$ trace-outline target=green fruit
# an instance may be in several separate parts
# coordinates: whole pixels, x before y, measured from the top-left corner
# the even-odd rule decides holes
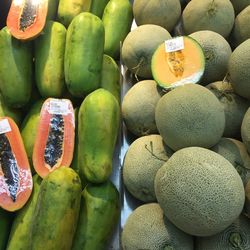
[[[119,68],[117,64],[113,58],[109,56],[104,54],[103,56],[103,60],[101,78],[101,88],[103,88],[107,90],[116,97],[117,101],[120,103],[121,84],[120,83],[120,72]]]
[[[97,16],[100,18],[102,18],[104,10],[109,1],[110,0],[83,0],[86,2],[90,2],[89,6],[90,6],[88,11]]]
[[[121,58],[123,62],[127,67],[130,71],[138,76],[145,78],[152,78],[151,65],[151,59],[153,54],[157,47],[161,44],[166,40],[171,38],[170,33],[165,29],[157,25],[148,24],[146,25],[142,25],[132,30],[126,37],[123,43],[121,53]]]
[[[137,83],[133,86],[128,91],[125,95],[122,102],[122,116],[128,130],[137,136],[141,136],[150,134],[158,132],[155,121],[155,112],[156,106],[162,95],[161,89],[158,87],[156,82],[152,80],[145,80]]]
[[[231,55],[228,66],[228,71],[233,88],[236,93],[237,94],[245,98],[250,99],[250,73],[249,69],[250,55],[250,49],[249,51],[250,43],[250,39],[248,39],[242,43],[235,49]]]
[[[244,185],[246,185],[246,184],[250,178],[250,157],[247,152],[246,148],[242,142],[234,139],[226,138],[222,138],[215,146],[211,148],[211,150],[221,155],[226,159],[234,166],[238,173],[241,177]]]
[[[78,120],[78,138],[79,142],[78,149],[78,165],[81,179],[85,178],[89,181],[95,183],[102,183],[108,179],[112,171],[112,162],[114,151],[119,129],[120,109],[119,105],[115,97],[110,93],[108,91],[101,88],[93,92],[86,97],[80,106]]]
[[[31,250],[50,249],[67,250],[71,249],[72,241],[76,228],[80,206],[81,190],[81,182],[79,177],[74,170],[68,167],[60,167],[52,172],[46,177],[43,180],[41,184],[37,202],[32,218],[31,241]]]
[[[233,6],[229,0],[193,0],[188,3],[183,12],[182,17],[185,34],[190,34],[197,31],[204,30],[210,30],[218,33],[224,37],[227,37],[230,33],[233,27],[235,15]]]
[[[6,105],[13,107],[21,107],[25,105],[29,100],[31,96],[32,82],[32,56],[31,43],[27,42],[22,42],[12,37],[6,26],[0,32],[0,57],[2,61],[0,65],[0,91]]]
[[[46,97],[61,97],[64,89],[64,59],[66,36],[66,29],[61,23],[51,21],[47,21],[46,25],[43,31],[43,34],[38,37],[35,41],[35,69],[36,83],[41,96]]]
[[[159,101],[156,107],[155,118],[157,127],[161,136],[166,144],[175,151],[182,148],[193,146],[197,146],[209,148],[216,144],[222,136],[225,125],[225,116],[223,108],[217,98],[209,90],[202,86],[194,84],[186,84],[186,85],[178,87],[164,95]]]
[[[162,210],[158,203],[152,203],[138,206],[129,216],[123,228],[121,240],[122,248],[127,250],[142,249],[167,250],[178,249],[193,250],[193,240],[192,236],[186,234],[173,225],[164,215]]]
[[[240,214],[244,206],[245,196],[244,187],[240,176],[230,162],[218,154],[208,149],[197,147],[188,147],[175,152],[171,157],[158,171],[155,178],[155,191],[157,199],[165,214],[172,223],[185,232],[197,236],[210,236],[218,233],[222,231],[232,223]]]
[[[144,202],[149,202],[156,201],[155,193],[154,188],[154,180],[156,173],[161,166],[166,162],[173,153],[171,149],[164,145],[161,135],[147,135],[149,136],[144,136],[137,139],[130,145],[124,159],[123,168],[123,180],[124,184],[130,193],[136,198]]]
[[[149,0],[146,2],[143,0],[134,0],[133,7],[133,12],[136,23],[139,26],[145,24],[153,24],[161,26],[170,32],[172,31],[175,26],[181,15],[181,5],[179,0]]]
[[[198,42],[201,46],[203,50],[205,58],[205,69],[203,77],[200,81],[202,85],[205,85],[212,82],[219,80],[223,80],[227,72],[227,67],[230,56],[232,52],[231,48],[229,44],[224,37],[217,33],[209,30],[203,31],[198,31],[189,35]]]
[[[30,236],[31,232],[32,222],[32,217],[35,210],[36,204],[41,182],[43,180],[37,175],[36,174],[33,178],[33,189],[32,194],[30,198],[24,207],[19,211],[18,211],[16,216],[13,222],[9,239],[7,247],[7,250],[26,250],[30,248],[31,240]]]
[[[58,8],[59,0],[49,0],[48,3],[48,7],[47,20],[55,20],[57,16],[57,12]]]
[[[196,249],[203,250],[222,250],[245,249],[249,249],[250,243],[250,221],[246,216],[242,215],[234,221],[231,225],[222,232],[213,236],[209,237],[198,237],[196,240]]]
[[[104,53],[114,58],[118,58],[120,52],[120,48],[121,44],[124,40],[130,30],[133,19],[133,13],[131,3],[127,0],[110,0],[104,10],[102,19],[105,31]]]
[[[67,33],[65,55],[65,78],[68,90],[73,95],[77,97],[82,97],[87,94],[99,87],[101,79],[102,61],[103,57],[104,41],[104,28],[102,22],[98,17],[93,14],[85,12],[76,16],[68,28]]]
[[[250,155],[250,108],[248,108],[248,109],[244,116],[241,127],[241,134],[242,140],[247,149],[247,150]]]
[[[236,94],[235,93],[232,87],[232,84],[228,82],[219,81],[210,84],[206,86],[218,99],[220,102],[224,110],[225,114],[225,128],[223,134],[224,137],[236,138],[240,138],[240,131],[243,118],[250,104],[249,101],[241,97]]]
[[[8,240],[11,228],[11,226],[13,219],[12,217],[13,213],[9,212],[6,211],[1,208],[0,209],[0,232],[1,230],[0,239],[0,250],[6,250],[6,247]]]
[[[73,245],[72,250],[98,250],[105,249],[109,238],[115,226],[118,221],[119,215],[119,194],[112,182],[108,181],[100,185],[88,184],[82,193],[81,209],[80,212],[79,219]]]
[[[240,12],[249,5],[250,5],[250,0],[230,0],[232,3],[236,14],[238,14]]]

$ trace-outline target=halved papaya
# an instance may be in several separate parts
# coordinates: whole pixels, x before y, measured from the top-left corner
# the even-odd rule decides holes
[[[7,117],[1,117],[0,120],[0,207],[8,211],[15,211],[23,207],[28,200],[31,194],[33,186],[32,176],[28,159],[21,136],[18,128],[15,122],[11,118]]]
[[[152,57],[151,66],[152,74],[154,79],[162,88],[167,89],[173,88],[182,85],[191,83],[195,83],[199,82],[204,72],[205,66],[205,59],[203,51],[199,43],[190,37],[186,36],[171,39],[166,41],[157,48],[154,53]]]
[[[32,158],[34,168],[38,175],[39,175],[43,178],[56,169],[62,166],[69,167],[72,161],[74,148],[75,128],[74,110],[71,101],[67,99],[48,98],[44,103],[41,110],[40,115],[40,119],[34,145],[33,153]]]
[[[13,0],[7,17],[7,26],[13,36],[18,39],[23,40],[28,40],[34,38],[40,34],[43,29],[45,24],[48,11],[48,0]]]

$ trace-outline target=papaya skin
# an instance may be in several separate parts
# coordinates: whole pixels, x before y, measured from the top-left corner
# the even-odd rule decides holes
[[[13,213],[9,212],[6,211],[1,208],[0,209],[0,228],[1,232],[0,237],[0,250],[6,250],[6,247],[9,235],[11,229],[11,225],[13,220]]]
[[[100,88],[87,96],[82,103],[79,110],[78,123],[78,138],[79,142],[78,147],[78,165],[81,179],[86,178],[88,182],[97,183],[102,183],[108,179],[112,171],[112,160],[119,129],[120,111],[119,104],[113,95],[104,89]]]

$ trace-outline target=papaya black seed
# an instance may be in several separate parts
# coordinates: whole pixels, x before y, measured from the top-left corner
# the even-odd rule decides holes
[[[12,152],[12,150],[9,142],[8,139],[5,134],[0,134],[0,162],[3,174],[4,174],[5,181],[8,187],[9,192],[11,199],[15,202],[17,197],[17,193],[19,185],[19,171],[16,159]]]

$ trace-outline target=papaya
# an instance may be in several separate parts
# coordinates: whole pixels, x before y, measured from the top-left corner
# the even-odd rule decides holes
[[[47,20],[55,20],[57,16],[57,12],[59,3],[59,0],[48,0],[48,5]]]
[[[103,15],[102,19],[105,31],[104,53],[114,58],[118,58],[120,51],[120,46],[123,41],[129,32],[132,24],[133,18],[133,12],[131,4],[128,0],[110,0],[106,6]]]
[[[71,94],[77,97],[83,97],[98,88],[100,84],[101,76],[102,63],[104,44],[104,28],[101,19],[93,14],[86,12],[84,12],[75,17],[68,28],[67,33],[65,53],[65,76],[66,84],[68,89]]]
[[[87,10],[88,8],[89,3],[85,3],[89,1],[89,0],[86,1],[82,0],[60,0],[59,2],[57,15],[58,19],[58,21],[64,25],[67,28],[73,19],[75,17],[82,12]]]
[[[109,56],[104,54],[103,56],[103,60],[101,76],[101,88],[103,88],[107,90],[116,97],[117,101],[120,102],[120,93],[121,89],[120,80],[120,72],[119,68],[117,64],[113,58]]]
[[[0,250],[6,250],[6,246],[8,241],[9,235],[11,228],[11,226],[13,218],[13,213],[8,212],[0,208],[0,232],[1,230],[0,239]]]
[[[21,128],[21,134],[25,148],[29,161],[30,164],[32,168],[32,173],[36,173],[32,165],[32,159],[33,149],[37,132],[37,130],[40,118],[40,111],[45,100],[43,99],[39,99],[36,103],[32,105],[29,111],[25,117],[22,123]]]
[[[99,17],[100,18],[102,18],[104,10],[106,6],[109,2],[109,0],[88,0],[84,2],[90,2],[89,7],[89,12],[90,12],[95,15]]]
[[[78,166],[81,179],[86,178],[87,181],[95,183],[101,183],[106,181],[109,177],[112,171],[112,162],[116,141],[118,136],[119,126],[120,110],[118,102],[114,96],[105,89],[100,88],[100,89],[94,91],[85,98],[80,106],[78,120],[78,138],[79,142],[78,147]]]
[[[26,40],[33,39],[39,35],[42,31],[44,27],[46,21],[48,10],[48,0],[41,0],[37,1],[29,0],[24,0],[20,1],[12,1],[8,14],[7,19],[7,26],[9,29],[11,34],[16,38],[22,40]]]
[[[11,118],[7,117],[1,117],[0,120],[0,182],[1,191],[0,194],[0,207],[8,211],[15,211],[23,207],[28,200],[31,194],[33,185],[31,172],[29,163],[20,132],[16,124]]]
[[[116,188],[110,180],[106,182],[98,185],[94,184],[88,184],[85,188],[82,193],[81,208],[77,228],[74,239],[73,243],[72,250],[97,250],[106,249],[107,245],[107,240],[109,239],[114,227],[118,221],[120,208],[119,205],[119,193]]]
[[[42,35],[38,37],[35,41],[35,71],[36,83],[41,96],[46,97],[61,97],[64,90],[64,57],[66,38],[66,28],[61,24],[57,22],[51,21],[47,21],[47,22]]]
[[[61,167],[52,172],[44,178],[41,184],[34,213],[32,217],[31,240],[31,247],[28,249],[35,250],[60,250],[70,250],[77,224],[80,206],[81,192],[82,188],[80,178],[73,169],[66,167]]]
[[[154,79],[158,84],[160,86],[165,89],[169,89],[189,83],[195,83],[199,82],[204,73],[205,67],[205,59],[203,51],[200,45],[192,38],[187,36],[183,36],[166,41],[166,43],[162,43],[155,51],[152,57],[151,65],[152,73]],[[176,50],[171,50],[176,46],[180,45],[180,49]],[[166,45],[167,42],[170,45]]]
[[[8,243],[7,248],[6,250],[25,250],[29,249],[31,243],[30,242],[31,226],[32,226],[31,222],[37,201],[38,194],[39,192],[42,179],[37,175],[36,174],[33,178],[33,189],[32,194],[29,200],[25,206],[19,211],[17,213],[15,217],[12,225]]]
[[[0,57],[2,61],[0,65],[0,90],[5,103],[9,106],[14,107],[21,107],[25,105],[29,100],[31,95],[32,83],[32,52],[31,43],[24,43],[12,37],[8,29],[9,28],[4,27],[0,32]]]
[[[43,104],[41,109],[40,116],[35,139],[32,157],[33,164],[36,172],[43,178],[51,172],[60,167],[63,166],[69,167],[72,161],[74,148],[75,126],[74,110],[71,101],[67,99],[62,99],[48,98]]]

